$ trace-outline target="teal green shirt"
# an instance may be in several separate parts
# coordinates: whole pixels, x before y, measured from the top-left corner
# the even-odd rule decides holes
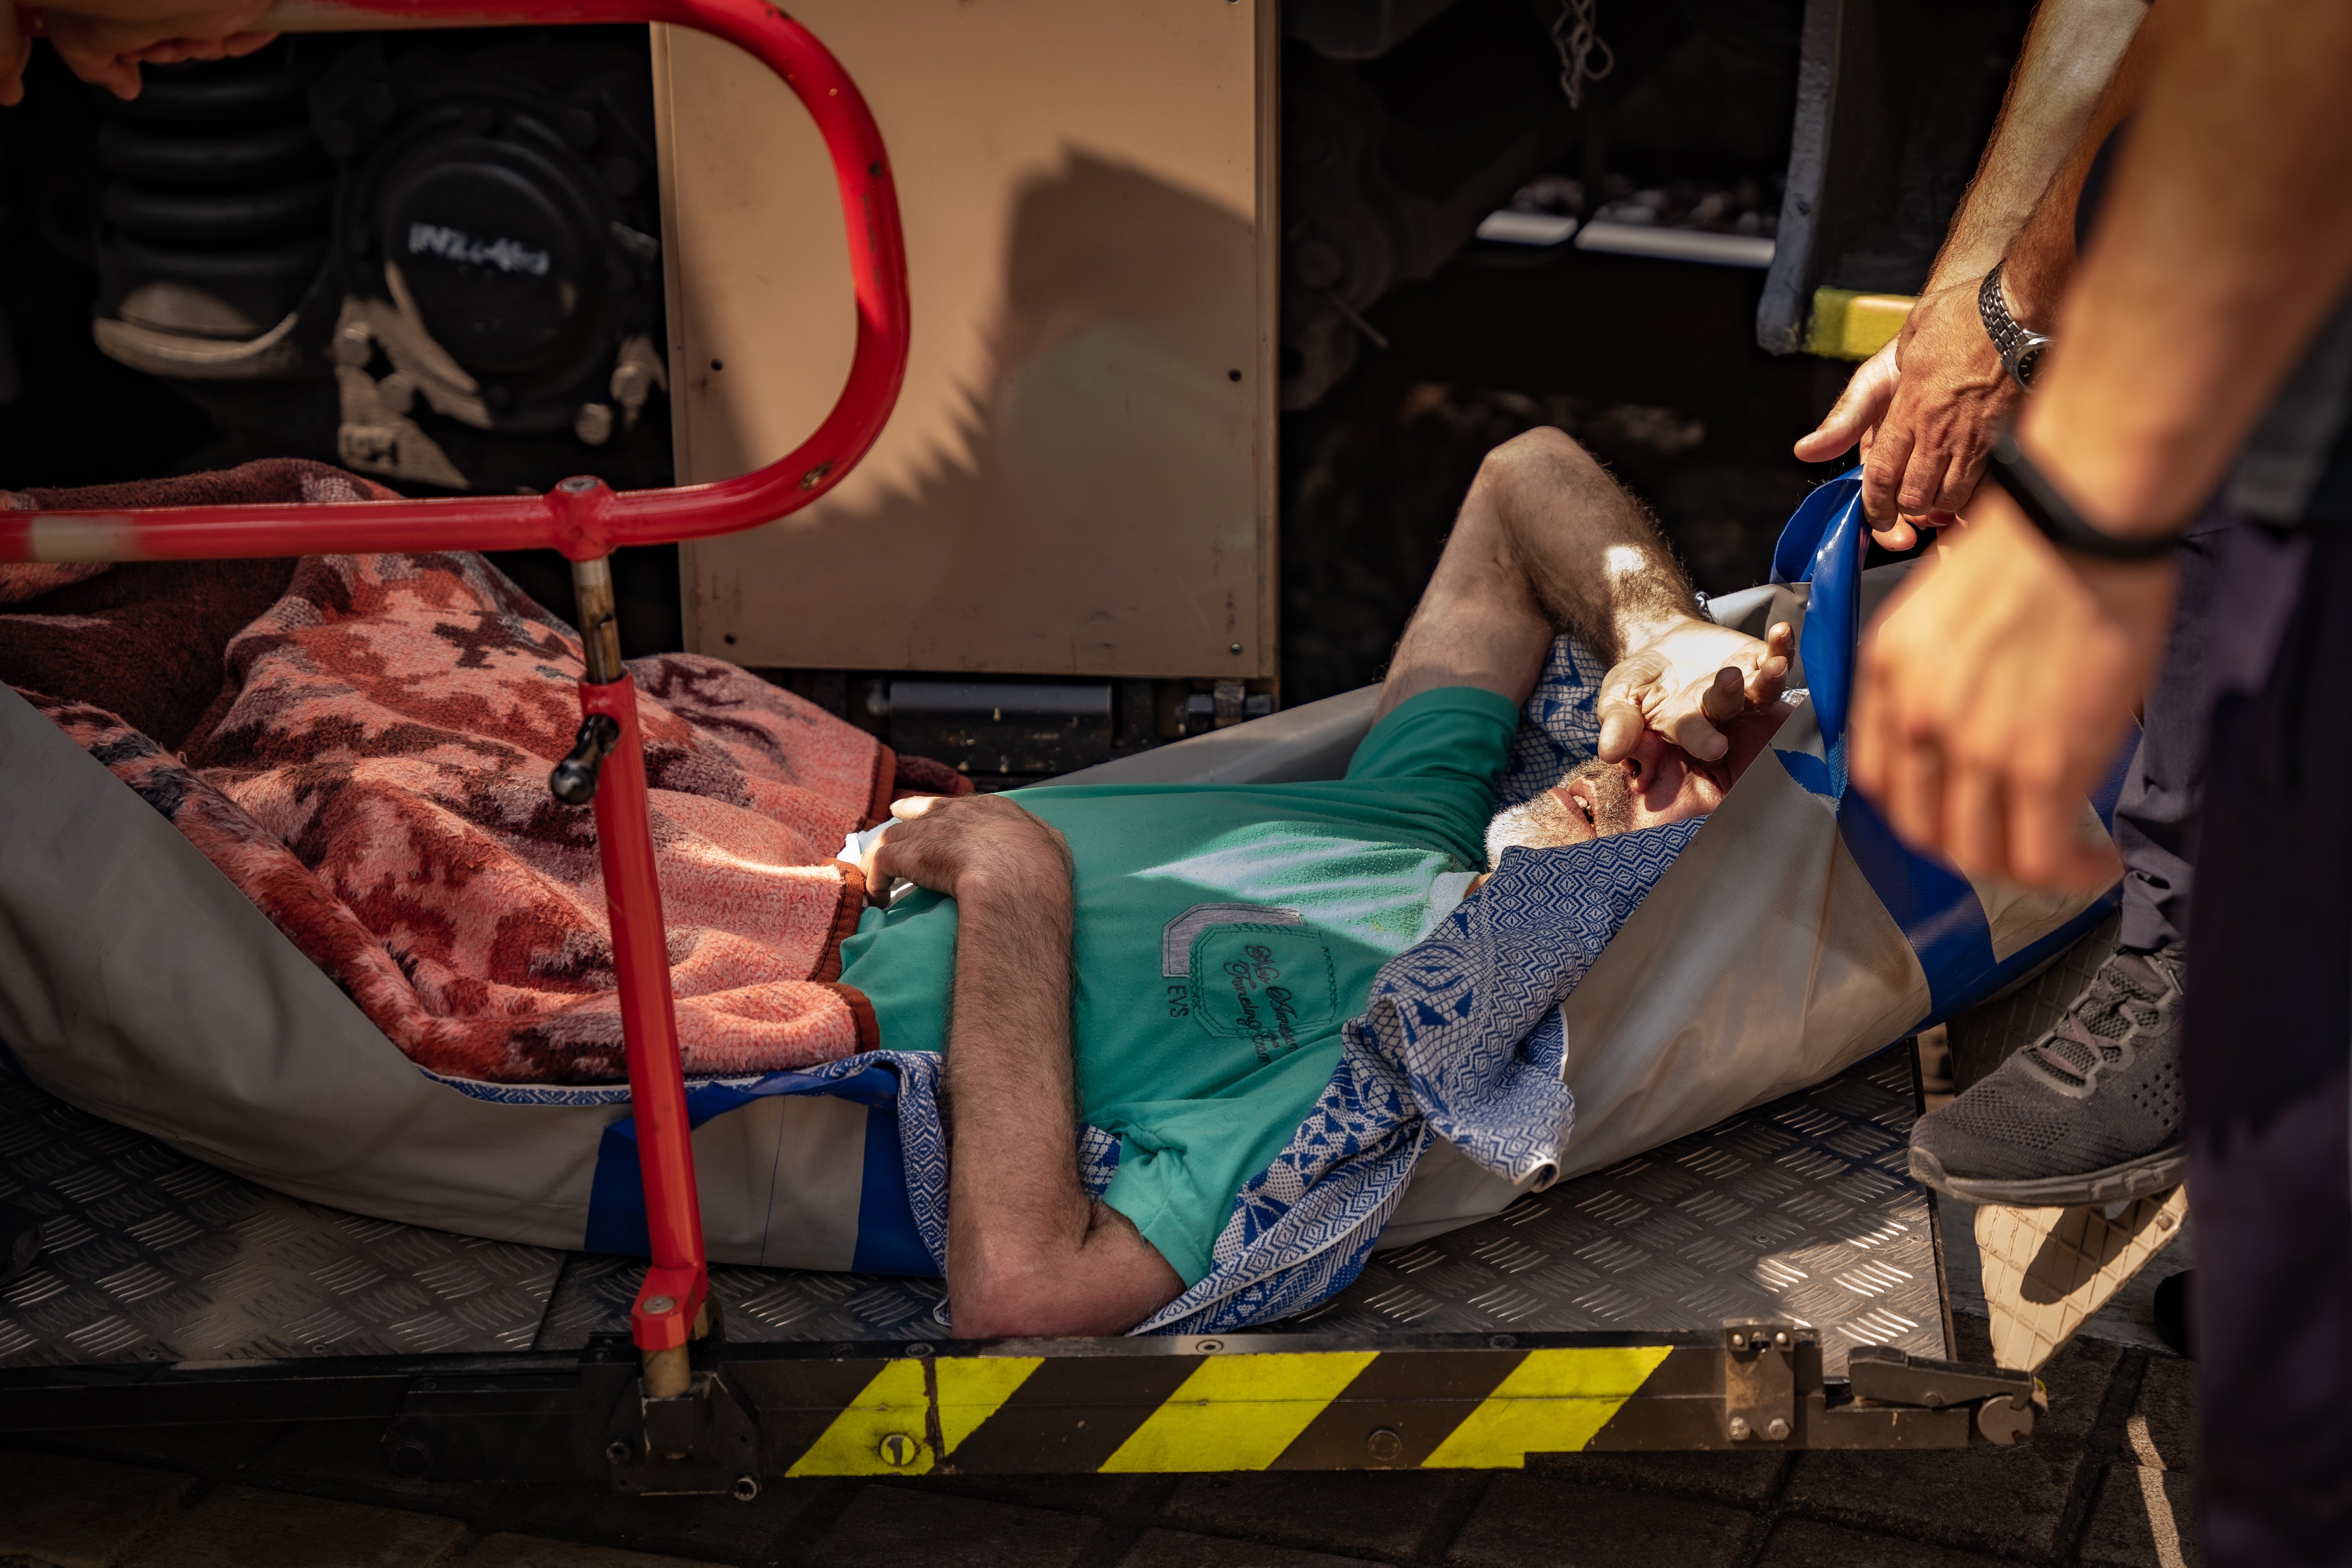
[[[1076,1090],[1082,1117],[1121,1139],[1121,1161],[1105,1200],[1129,1218],[1190,1285],[1210,1271],[1213,1247],[1244,1184],[1273,1162],[1321,1094],[1339,1060],[1341,1026],[1362,1010],[1378,967],[1418,939],[1438,876],[1482,867],[1486,831],[1518,715],[1509,699],[1480,688],[1450,687],[1417,695],[1381,720],[1360,747],[1343,780],[1259,786],[1148,785],[1027,789],[1011,797],[1064,833],[1074,859]],[[945,1051],[957,929],[954,901],[917,890],[886,911],[868,909],[845,946],[841,981],[870,998],[887,1050]]]

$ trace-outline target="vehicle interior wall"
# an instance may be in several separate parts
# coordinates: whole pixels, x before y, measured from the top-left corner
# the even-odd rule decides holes
[[[1807,6],[1690,1],[1596,12],[1610,66],[1568,102],[1553,0],[1420,0],[1376,7],[1291,5],[1279,40],[1252,39],[1253,97],[1237,89],[1238,44],[1218,63],[1170,57],[1165,39],[1064,31],[1065,75],[1099,89],[1156,74],[1222,86],[1219,129],[1155,151],[1147,126],[1098,151],[1097,173],[1163,162],[1175,189],[1210,190],[1243,239],[1260,222],[1277,237],[1222,285],[1232,308],[1268,314],[1271,388],[1227,382],[1260,450],[1227,447],[1229,543],[1245,558],[1234,580],[1262,595],[1237,672],[1226,640],[1183,665],[1073,673],[1068,659],[995,657],[942,641],[930,659],[711,644],[909,749],[950,752],[985,784],[1043,777],[1363,685],[1380,671],[1483,452],[1531,425],[1559,424],[1593,448],[1653,507],[1702,588],[1723,592],[1759,580],[1780,518],[1833,466],[1799,465],[1787,448],[1832,402],[1844,365],[1753,347],[1762,270],[1480,240],[1475,230],[1493,208],[1769,236],[1785,176]],[[338,162],[327,99],[266,111],[315,141],[299,169],[181,188],[126,154],[122,131],[142,127],[37,52],[27,103],[0,118],[1,484],[68,486],[201,469],[278,453],[343,460],[338,385],[322,335],[301,375],[244,384],[148,374],[99,350],[89,320],[121,306],[117,262],[175,194],[267,208],[163,246],[199,271],[239,252],[317,245],[319,182],[351,185],[373,148],[418,119],[479,103],[466,56],[403,41],[383,126]],[[1860,259],[1838,276],[1896,288],[1922,275],[2015,50],[2024,8],[2002,4],[1934,17],[1881,5],[1874,37],[1956,28],[1950,79],[1906,105],[1852,216]],[[624,444],[465,424],[415,397],[407,417],[453,452],[466,442],[497,459],[484,482],[537,484],[578,470],[657,482],[674,474],[665,388],[654,385]],[[617,566],[625,651],[633,655],[687,645],[677,549],[626,551]],[[595,46],[640,61],[643,107],[602,119],[567,178],[641,203],[646,157],[614,140],[653,110],[653,41],[607,33]],[[1021,683],[1037,721],[984,734],[935,692],[892,707],[891,681],[967,681],[979,670]],[[316,83],[364,39],[304,40],[305,58],[173,68],[156,80],[179,86],[277,71]],[[570,597],[560,560],[516,552],[498,563],[561,612]],[[966,225],[982,260],[971,291],[994,289],[1004,229]],[[957,99],[899,156],[919,192],[923,136],[958,132]],[[858,69],[887,103],[891,44],[878,39]],[[747,133],[744,168],[766,172],[791,155]],[[831,249],[779,233],[764,249],[782,260]],[[1053,142],[1054,102],[1028,104],[1031,138]],[[256,127],[235,114],[187,134],[233,140]],[[671,262],[620,259],[659,290]],[[919,296],[919,333],[948,296]],[[937,59],[951,31],[901,54]],[[373,477],[419,494],[431,486],[379,469]],[[1051,583],[1024,585],[1025,601],[1067,598]],[[1121,549],[1115,528],[1087,538],[1090,551]],[[1280,211],[1263,221],[1251,204],[1270,189]],[[968,361],[986,321],[964,330]]]

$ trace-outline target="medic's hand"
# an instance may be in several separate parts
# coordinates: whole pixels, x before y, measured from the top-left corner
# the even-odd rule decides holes
[[[1002,796],[974,795],[961,797],[923,797],[898,801],[893,808],[895,821],[861,865],[869,887],[881,887],[893,875],[961,901],[982,892],[1021,899],[1069,895],[1072,864],[1062,833]]]
[[[136,99],[141,89],[140,65],[241,57],[267,46],[278,35],[254,29],[270,0],[64,0],[41,6],[42,27],[61,58],[79,79],[104,87],[123,99]],[[0,71],[0,103],[13,103],[22,98],[21,73],[26,51],[19,39],[15,72]],[[0,35],[0,55],[6,51],[6,37]]]
[[[1977,284],[1969,284],[1924,294],[1914,306],[1901,334],[1857,370],[1844,394],[1820,427],[1795,444],[1795,455],[1808,462],[1830,462],[1859,442],[1864,455],[1863,504],[1879,542],[1890,549],[1909,549],[1925,529],[1948,527],[1976,488],[1992,444],[2021,395],[1985,332],[1977,304]]]
[[[2060,553],[1992,486],[1971,503],[1969,522],[1901,587],[1873,622],[1862,643],[1850,730],[1850,774],[1914,847],[1944,856],[1967,873],[2038,886],[2095,890],[2112,884],[2122,870],[2114,848],[2081,837],[2085,799],[2114,757],[2162,650],[2178,574],[2169,560],[2129,565]]]
[[[1712,761],[1725,755],[1729,743],[1716,727],[1749,709],[1766,707],[1780,699],[1791,661],[1793,632],[1788,622],[1773,624],[1765,642],[1705,621],[1687,619],[1626,655],[1603,678],[1599,695],[1600,736],[1598,756],[1602,762],[1619,761],[1633,752],[1644,728],[1653,729],[1699,759]]]

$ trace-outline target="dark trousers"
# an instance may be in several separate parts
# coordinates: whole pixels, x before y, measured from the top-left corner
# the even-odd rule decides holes
[[[2119,942],[2138,948],[2176,947],[2186,942],[2207,731],[2207,664],[2221,546],[2235,519],[2215,507],[2186,532],[2179,553],[2180,588],[2164,664],[2147,695],[2139,739],[2115,814],[2115,838],[2126,867]]]
[[[2189,1166],[2199,1257],[2194,1301],[2201,1440],[2199,1462],[2210,1560],[2221,1565],[2352,1563],[2352,531],[2283,538],[2250,526],[2231,537],[2211,619],[2212,716],[2189,949],[2186,1042]]]

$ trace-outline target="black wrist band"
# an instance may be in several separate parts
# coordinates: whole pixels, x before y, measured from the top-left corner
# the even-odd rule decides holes
[[[2057,547],[2105,559],[2125,562],[2146,562],[2169,554],[2177,541],[2171,536],[2129,540],[2105,532],[2087,522],[2021,450],[2012,433],[2005,431],[1997,440],[1988,463],[1988,473],[2033,524]]]

